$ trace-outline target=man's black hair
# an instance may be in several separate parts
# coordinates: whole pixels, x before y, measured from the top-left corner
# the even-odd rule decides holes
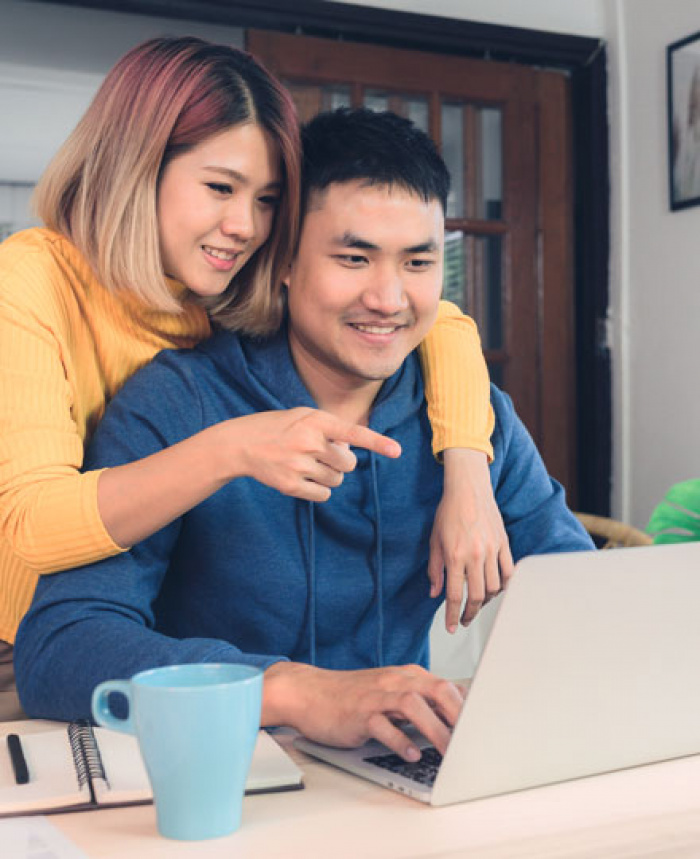
[[[410,121],[391,112],[375,112],[365,108],[353,109],[342,108],[319,114],[302,128],[303,160],[303,211],[306,212],[310,194],[325,191],[331,184],[362,180],[371,185],[395,186],[415,194],[425,201],[438,200],[445,213],[450,182],[448,170],[432,139]]]

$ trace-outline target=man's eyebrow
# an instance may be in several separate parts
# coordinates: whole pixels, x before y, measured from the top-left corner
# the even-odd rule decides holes
[[[217,173],[245,185],[250,184],[250,179],[244,174],[232,169],[217,165],[205,165],[203,169],[207,171]],[[281,189],[283,183],[279,180],[274,180],[264,187],[269,188]]]
[[[365,250],[380,250],[379,246],[351,232],[346,232],[334,239],[334,243],[341,247]]]
[[[380,250],[379,246],[351,232],[346,232],[341,236],[337,237],[334,241],[334,243],[345,248],[350,248],[364,250]],[[439,246],[436,240],[430,239],[424,242],[403,249],[404,253],[410,254],[433,253],[439,251]]]
[[[433,253],[439,251],[439,246],[436,240],[432,239],[405,249],[405,252],[410,254]]]

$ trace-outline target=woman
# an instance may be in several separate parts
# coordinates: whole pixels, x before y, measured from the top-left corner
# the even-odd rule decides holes
[[[346,442],[394,455],[393,443],[363,427],[352,427],[319,412],[302,422],[290,412],[263,413],[225,422],[145,460],[103,471],[80,473],[84,446],[109,401],[125,380],[163,348],[189,347],[209,335],[211,322],[260,336],[277,329],[282,317],[281,281],[292,254],[298,226],[300,154],[295,113],[287,92],[246,53],[188,38],[152,40],[130,51],[109,73],[89,109],[44,174],[35,194],[38,212],[46,226],[12,236],[0,247],[0,532],[0,635],[6,683],[11,685],[11,646],[18,624],[29,605],[38,576],[85,564],[120,552],[159,529],[237,476],[251,476],[292,496],[323,501],[355,462]],[[465,568],[470,592],[467,621],[486,595],[497,593],[511,569],[509,549],[488,480],[490,418],[487,377],[473,323],[448,305],[422,349],[436,453],[445,450],[446,490],[436,522],[430,571],[433,595],[442,590],[444,566],[453,581],[448,625],[456,626]],[[172,194],[189,199],[187,218],[177,217],[169,203]],[[264,330],[250,320],[268,319]]]

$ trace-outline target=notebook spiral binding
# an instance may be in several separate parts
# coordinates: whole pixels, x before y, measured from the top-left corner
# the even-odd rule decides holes
[[[79,720],[68,724],[68,735],[77,776],[80,788],[98,778],[107,781],[106,774],[97,742],[92,728],[87,720]]]

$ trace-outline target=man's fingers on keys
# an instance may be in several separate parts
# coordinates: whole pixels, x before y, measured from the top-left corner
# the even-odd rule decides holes
[[[400,756],[408,762],[417,762],[422,755],[417,745],[398,728],[395,723],[382,713],[374,713],[368,721],[368,731],[371,737],[375,739]]]
[[[467,687],[452,681],[435,678],[433,682],[436,688],[432,690],[432,694],[426,694],[425,699],[433,713],[448,727],[454,726],[461,710],[466,694]],[[401,728],[409,724],[409,720],[401,712],[390,712],[385,713],[395,726]]]
[[[437,691],[427,689],[421,693],[417,691],[405,691],[397,694],[394,705],[390,708],[392,712],[399,713],[405,718],[428,740],[443,754],[449,742],[451,731],[447,724],[435,712],[432,705],[436,705],[443,711],[452,709],[446,699],[443,688]],[[448,681],[435,681],[436,686],[440,686]],[[447,712],[447,717],[452,719],[452,712]]]
[[[435,690],[428,700],[431,706],[447,726],[454,726],[461,710],[464,701],[465,691],[460,687],[451,681],[440,679],[434,681],[436,685]]]

